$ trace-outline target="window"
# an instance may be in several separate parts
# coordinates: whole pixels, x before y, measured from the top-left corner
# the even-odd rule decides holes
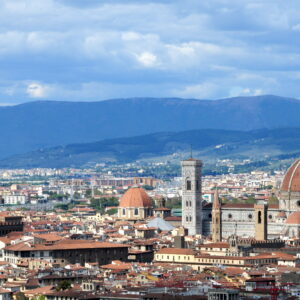
[[[189,201],[186,201],[186,205],[188,208],[189,202]]]
[[[261,216],[261,211],[258,211],[258,224],[261,224],[262,221]]]
[[[123,215],[126,215],[126,209],[124,207],[122,211]]]
[[[200,188],[200,184],[198,179],[196,182],[196,190],[198,191]]]
[[[191,190],[191,182],[192,181],[188,180],[186,182],[186,190]]]
[[[189,219],[191,223],[192,220],[192,216],[191,215]]]
[[[136,215],[140,214],[139,213],[138,208],[135,208],[134,213]]]
[[[188,222],[189,218],[188,220],[188,216],[186,216],[186,222]]]
[[[253,215],[252,217],[252,214],[249,214],[248,217],[250,219],[252,219]]]
[[[274,217],[270,214],[269,216],[268,216],[270,220]]]
[[[232,219],[232,214],[229,213],[228,216],[229,219]]]

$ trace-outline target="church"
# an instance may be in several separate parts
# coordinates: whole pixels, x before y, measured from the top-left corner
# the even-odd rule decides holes
[[[217,242],[229,237],[234,233],[238,236],[248,238],[255,238],[259,240],[275,239],[281,237],[300,238],[300,159],[296,160],[287,171],[282,182],[279,194],[279,205],[269,205],[264,202],[253,204],[236,204],[230,203],[222,204],[216,191],[213,203],[208,203],[202,200],[201,176],[202,172],[202,161],[192,158],[190,158],[181,162],[182,168],[182,226],[187,229],[189,235],[203,234],[205,236],[212,236],[213,240]]]

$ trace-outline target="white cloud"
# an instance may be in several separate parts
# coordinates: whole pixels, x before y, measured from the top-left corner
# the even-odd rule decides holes
[[[136,56],[138,62],[142,65],[146,67],[153,67],[158,65],[158,63],[157,56],[150,52],[142,52],[141,54],[137,55]]]
[[[50,90],[50,88],[46,85],[44,85],[40,83],[31,83],[27,85],[26,92],[30,98],[43,98],[47,97]]]
[[[124,41],[136,41],[141,39],[141,34],[138,34],[140,33],[129,31],[131,32],[126,32],[122,33],[122,35],[121,36]]]
[[[204,99],[213,98],[217,95],[218,91],[218,88],[216,84],[211,82],[203,82],[203,83],[192,85],[185,86],[183,89],[179,90],[175,90],[173,93],[174,96],[184,97],[185,98],[189,98]]]
[[[261,95],[266,93],[265,92],[263,89],[259,88],[250,88],[248,87],[244,88],[240,86],[236,86],[232,88],[230,92],[230,97],[245,96],[257,96]]]
[[[0,42],[0,79],[6,82],[4,86],[0,86],[0,100],[6,101],[7,97],[15,101],[36,98],[46,99],[64,97],[75,98],[77,93],[71,93],[70,89],[79,90],[81,99],[98,100],[99,92],[91,93],[92,87],[101,87],[101,97],[122,96],[168,96],[177,95],[200,98],[219,98],[234,94],[248,94],[254,95],[264,92],[298,97],[300,93],[299,81],[293,74],[300,69],[300,43],[298,36],[300,29],[300,2],[295,1],[289,5],[279,0],[270,1],[250,0],[173,1],[130,1],[92,0],[88,1],[72,0],[0,0],[0,17],[1,21]],[[36,83],[36,87],[28,91],[28,85]],[[88,84],[96,82],[101,84]]]

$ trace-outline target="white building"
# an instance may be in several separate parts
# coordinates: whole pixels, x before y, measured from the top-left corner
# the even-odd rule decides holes
[[[19,205],[26,204],[28,201],[28,196],[24,195],[16,194],[13,194],[9,195],[3,195],[4,204],[11,205]]]

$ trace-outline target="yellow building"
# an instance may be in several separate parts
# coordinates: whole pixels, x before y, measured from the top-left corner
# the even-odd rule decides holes
[[[222,265],[223,266],[239,267],[247,269],[247,268],[251,268],[254,266],[260,266],[273,264],[277,264],[279,257],[276,253],[270,254],[264,254],[253,256],[246,256],[244,257],[240,256],[212,255],[205,253],[197,252],[191,249],[171,248],[163,248],[155,253],[155,262],[165,263],[184,264],[189,266],[196,270],[201,271],[207,267],[218,266]]]

